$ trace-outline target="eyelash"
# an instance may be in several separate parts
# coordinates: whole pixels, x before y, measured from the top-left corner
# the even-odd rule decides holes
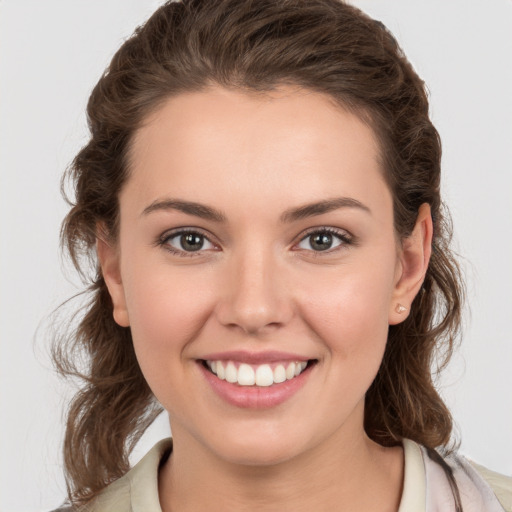
[[[348,246],[357,244],[354,237],[345,231],[330,227],[315,227],[308,230],[302,235],[297,245],[307,239],[314,235],[323,234],[331,235],[339,240],[341,242],[338,246],[321,251],[307,250],[315,257],[321,257],[324,255],[331,254],[344,249]],[[300,248],[295,250],[301,250]]]
[[[175,238],[185,235],[189,234],[193,234],[198,235],[213,245],[215,245],[206,234],[203,233],[200,229],[196,228],[180,228],[179,230],[164,233],[157,241],[157,245],[162,247],[169,252],[174,255],[181,257],[192,257],[201,256],[204,250],[201,249],[196,251],[186,251],[177,249],[173,247],[169,244],[169,241]]]
[[[325,254],[330,254],[342,250],[347,246],[356,244],[354,237],[346,232],[335,228],[327,227],[314,227],[302,234],[298,242],[294,244],[294,247],[313,235],[326,234],[336,237],[341,242],[338,246],[321,251],[317,251],[305,249],[295,249],[296,251],[305,250],[309,252],[315,257],[320,257]],[[162,247],[166,250],[174,255],[181,257],[192,257],[201,256],[204,250],[200,249],[196,251],[188,251],[176,249],[169,244],[169,240],[188,234],[193,234],[198,235],[210,243],[215,246],[214,242],[211,241],[209,237],[197,228],[180,228],[179,230],[165,233],[157,240],[157,245]]]

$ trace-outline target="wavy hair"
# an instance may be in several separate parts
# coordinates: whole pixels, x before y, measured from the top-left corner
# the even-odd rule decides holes
[[[129,176],[128,154],[134,134],[148,116],[170,97],[184,92],[200,91],[213,84],[245,91],[269,91],[286,83],[326,94],[370,125],[379,140],[383,173],[393,195],[395,232],[400,239],[408,236],[414,227],[420,205],[430,204],[434,223],[433,250],[423,287],[413,302],[409,316],[402,324],[390,326],[387,346],[380,370],[366,395],[365,428],[370,438],[385,446],[397,445],[404,436],[418,442],[431,451],[450,442],[452,427],[451,415],[435,388],[432,374],[448,362],[460,327],[463,286],[459,270],[450,248],[451,227],[440,197],[441,140],[429,117],[429,105],[424,85],[385,26],[340,0],[185,0],[165,2],[119,49],[91,94],[87,108],[90,138],[74,159],[65,176],[74,186],[74,198],[62,228],[62,244],[83,276],[92,257],[95,269],[88,285],[89,300],[76,330],[56,340],[54,354],[60,373],[81,378],[83,384],[69,407],[64,449],[69,498],[74,503],[86,502],[129,469],[128,455],[139,438],[161,410],[137,365],[129,328],[122,328],[113,321],[112,303],[94,253],[98,225],[106,226],[108,238],[116,242],[119,217],[118,194]]]

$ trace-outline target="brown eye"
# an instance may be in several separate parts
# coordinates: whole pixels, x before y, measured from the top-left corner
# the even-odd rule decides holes
[[[210,250],[215,248],[214,244],[204,235],[198,232],[192,231],[182,231],[180,232],[176,232],[164,238],[161,243],[167,246],[170,251],[177,253],[192,253],[204,250]]]
[[[344,232],[340,232],[329,229],[319,229],[321,230],[312,231],[300,241],[297,247],[303,250],[308,250],[318,252],[328,251],[351,243],[351,237]]]
[[[322,251],[327,250],[331,248],[333,244],[333,236],[328,233],[320,233],[309,236],[309,241],[311,248],[316,251]]]
[[[204,237],[196,233],[188,233],[180,236],[179,238],[180,244],[182,249],[186,251],[197,251],[203,248],[204,242]]]

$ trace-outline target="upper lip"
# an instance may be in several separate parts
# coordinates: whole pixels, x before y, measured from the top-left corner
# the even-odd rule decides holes
[[[234,351],[227,351],[208,354],[200,358],[203,360],[216,361],[220,360],[244,362],[250,364],[261,364],[266,363],[290,361],[296,362],[307,361],[314,358],[312,358],[302,355],[280,351],[272,351],[252,352],[240,350]]]

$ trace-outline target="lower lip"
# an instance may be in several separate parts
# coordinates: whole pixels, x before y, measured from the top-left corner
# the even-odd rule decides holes
[[[265,387],[253,386],[242,386],[222,380],[205,368],[202,362],[198,362],[200,368],[205,378],[217,395],[230,404],[240,408],[263,409],[275,407],[285,402],[298,392],[305,384],[314,365],[310,365],[298,376],[284,382]]]

